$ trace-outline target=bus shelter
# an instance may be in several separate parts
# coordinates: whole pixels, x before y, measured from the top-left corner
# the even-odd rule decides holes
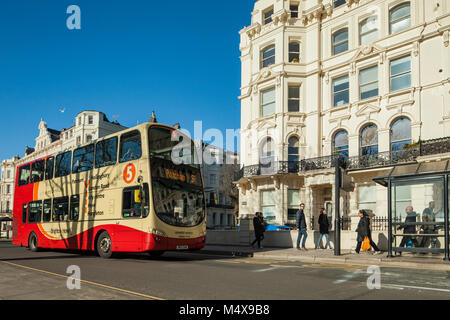
[[[375,178],[375,182],[387,188],[388,232],[388,257],[393,257],[393,253],[398,254],[405,252],[424,254],[444,254],[444,260],[449,261],[449,239],[450,175],[450,160],[420,163],[394,167],[387,176]]]
[[[0,240],[3,236],[3,238],[9,238],[11,229],[12,229],[12,219],[8,217],[0,217]]]

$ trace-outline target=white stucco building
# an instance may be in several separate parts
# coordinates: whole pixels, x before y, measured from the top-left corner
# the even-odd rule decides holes
[[[0,216],[5,214],[11,215],[13,207],[14,191],[15,164],[15,161],[18,160],[18,157],[13,157],[15,158],[5,160],[0,163],[1,176],[0,185]]]
[[[281,224],[295,223],[295,214],[301,201],[306,204],[306,214],[311,226],[316,219],[321,207],[325,207],[331,216],[333,211],[335,178],[333,164],[337,154],[346,159],[346,166],[355,184],[355,192],[343,192],[341,198],[341,216],[348,217],[355,215],[358,209],[371,209],[379,217],[386,217],[387,199],[386,189],[375,184],[372,179],[389,171],[394,166],[412,162],[430,160],[438,153],[440,158],[449,156],[448,142],[440,150],[424,151],[428,140],[450,137],[450,0],[258,0],[255,4],[251,17],[251,24],[240,31],[242,72],[241,103],[241,163],[244,168],[243,176],[238,182],[240,190],[240,215],[253,215],[257,211],[263,211],[267,219]],[[412,203],[415,191],[407,190],[405,194],[405,206]]]

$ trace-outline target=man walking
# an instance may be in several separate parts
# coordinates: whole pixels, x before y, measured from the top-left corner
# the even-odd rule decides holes
[[[299,232],[298,234],[297,243],[297,250],[302,250],[307,251],[306,247],[305,249],[305,244],[307,236],[308,236],[307,231],[306,220],[304,212],[305,205],[302,202],[300,205],[300,210],[297,212],[296,217],[296,226]],[[303,238],[302,245],[300,249],[300,243],[302,236]]]
[[[260,212],[256,212],[254,219],[253,217],[253,221],[255,236],[255,240],[252,242],[251,246],[254,248],[255,243],[258,243],[258,248],[261,249],[263,248],[261,244],[261,242],[264,238],[265,227],[264,223],[263,214]]]

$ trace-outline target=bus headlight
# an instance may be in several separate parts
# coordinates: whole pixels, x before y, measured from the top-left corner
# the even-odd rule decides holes
[[[153,229],[152,231],[152,235],[153,234],[157,236],[166,237],[166,234],[165,233],[160,231],[156,229]]]

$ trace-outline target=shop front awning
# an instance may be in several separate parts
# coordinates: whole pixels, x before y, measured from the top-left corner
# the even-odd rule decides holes
[[[393,179],[415,177],[444,174],[450,174],[450,160],[443,160],[445,161],[428,162],[418,163],[394,167],[388,175],[381,176],[373,179],[373,181],[383,186],[387,187],[389,179]]]

